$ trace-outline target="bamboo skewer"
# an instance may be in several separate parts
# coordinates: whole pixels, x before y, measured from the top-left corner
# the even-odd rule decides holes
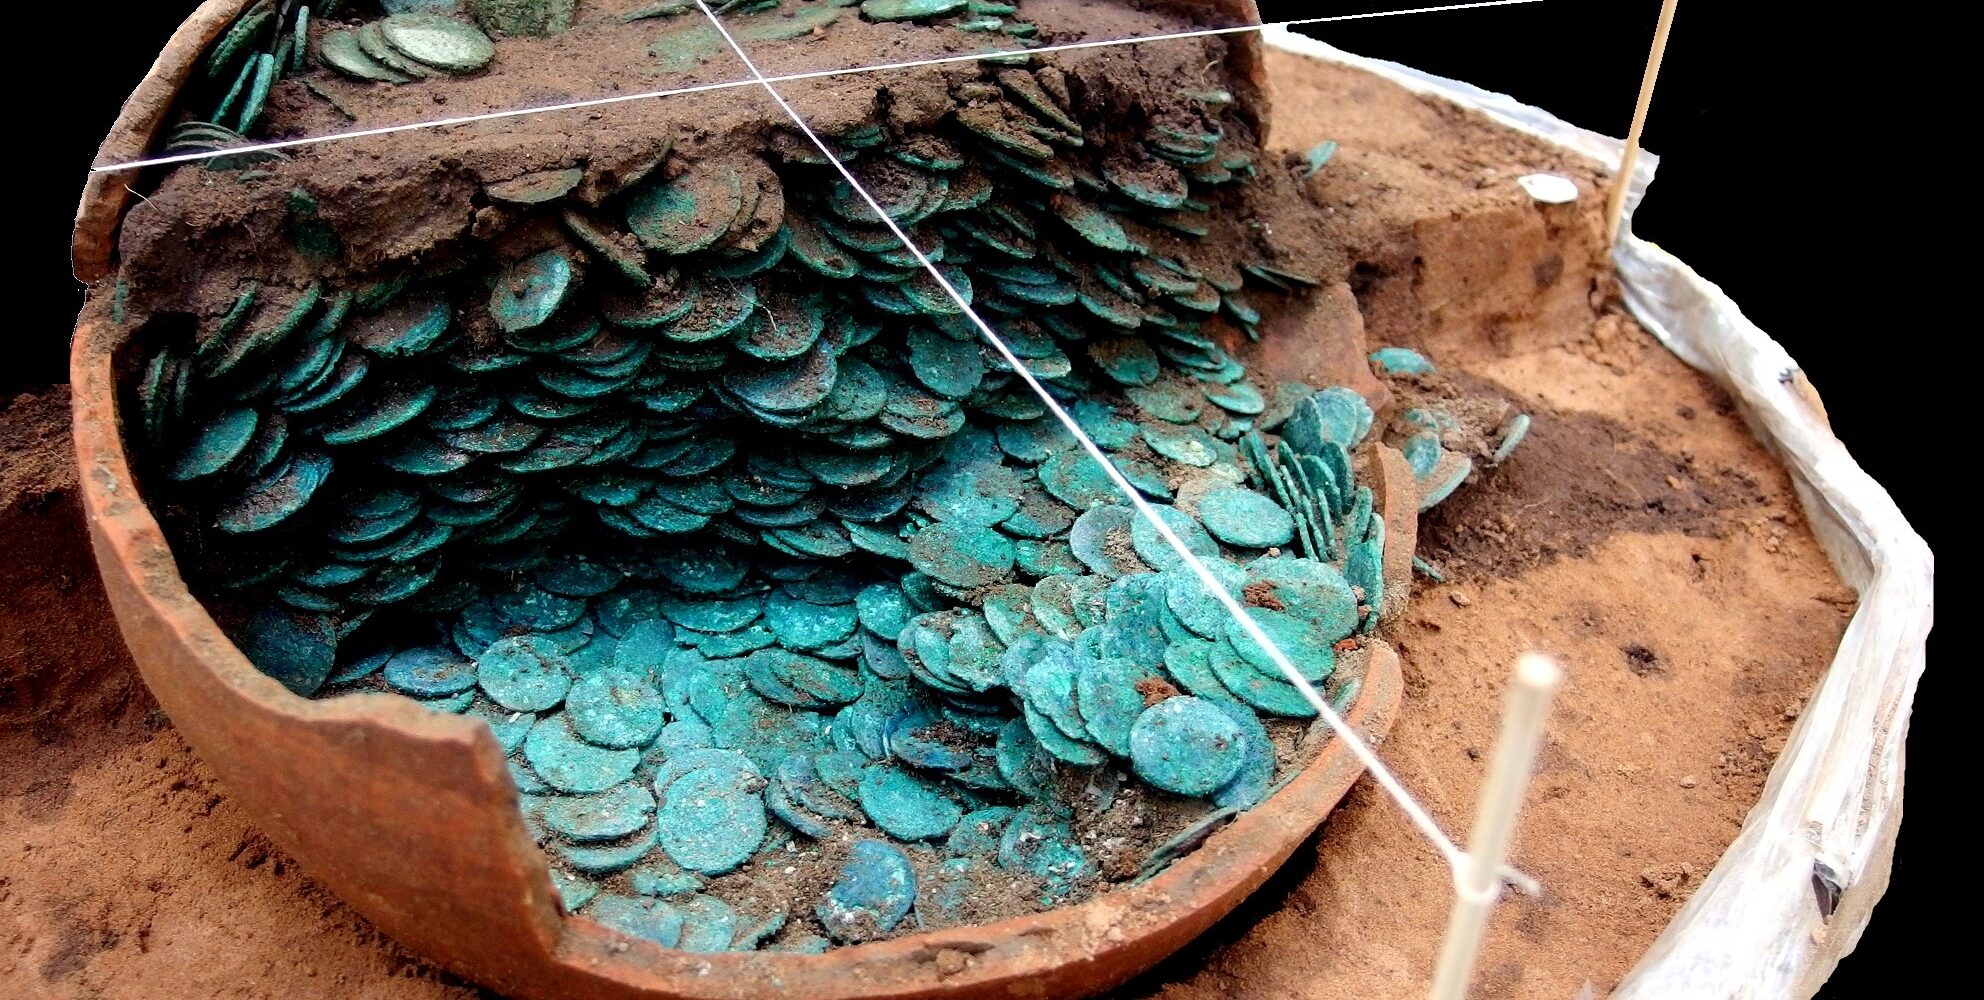
[[[1466,855],[1455,869],[1456,900],[1436,968],[1430,1000],[1461,1000],[1466,991],[1490,911],[1500,892],[1500,872],[1542,735],[1551,700],[1562,679],[1562,670],[1552,659],[1537,652],[1520,656],[1502,720],[1501,731],[1480,800]]]
[[[1620,165],[1608,200],[1606,218],[1606,242],[1608,249],[1616,242],[1640,151],[1643,134],[1660,68],[1667,45],[1678,0],[1664,0],[1658,21],[1636,106]]]

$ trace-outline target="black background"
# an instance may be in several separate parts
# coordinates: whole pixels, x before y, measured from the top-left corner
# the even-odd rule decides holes
[[[1812,6],[1698,1],[1681,6],[1645,141],[1662,159],[1658,179],[1634,226],[1729,292],[1755,322],[1785,344],[1826,399],[1835,429],[1870,473],[1887,487],[1934,547],[1943,537],[1926,510],[1930,481],[1912,449],[1892,447],[1887,427],[1911,402],[1885,391],[1876,352],[1915,340],[1950,343],[1941,330],[1911,329],[1897,304],[1929,298],[1896,289],[1889,259],[1907,258],[1909,214],[1869,189],[1866,131],[1884,122],[1910,75],[1845,71],[1863,53],[1878,61],[1889,51],[1918,59],[1920,23],[1891,23],[1871,10],[1831,19]],[[14,303],[33,307],[9,337],[0,393],[64,380],[66,336],[82,296],[68,269],[67,240],[74,204],[98,141],[172,29],[194,5],[181,2],[107,4],[115,25],[86,34],[88,46],[67,50],[68,71],[9,89],[28,106],[62,113],[14,119],[16,143],[35,137],[34,149],[14,148],[11,168],[30,174],[11,185],[10,241],[23,252],[9,269]],[[1547,0],[1527,5],[1332,24],[1306,30],[1348,51],[1397,61],[1506,93],[1605,134],[1625,134],[1659,6],[1658,0]],[[1891,886],[1857,952],[1846,960],[1821,997],[1838,1000],[1874,995],[1898,975],[1924,976],[1952,958],[1917,935],[1953,893],[1946,833],[1956,827],[1953,769],[1936,750],[1955,743],[1955,680],[1932,671],[1922,684],[1911,726],[1908,808]],[[1409,7],[1407,0],[1265,3],[1267,20]]]

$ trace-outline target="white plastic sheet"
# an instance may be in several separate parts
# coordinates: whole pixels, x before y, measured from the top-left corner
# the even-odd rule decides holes
[[[1788,468],[1810,523],[1842,579],[1860,593],[1860,604],[1828,669],[1808,703],[1737,837],[1690,900],[1611,995],[1614,1000],[1673,1000],[1677,998],[1799,998],[1810,997],[1857,941],[1886,882],[1901,812],[1905,735],[1933,616],[1933,556],[1883,488],[1862,470],[1831,431],[1795,361],[1720,290],[1662,248],[1626,234],[1612,258],[1630,310],[1643,326],[1686,362],[1714,378],[1734,397],[1756,434]],[[1392,63],[1355,56],[1281,28],[1265,33],[1269,46],[1363,69],[1418,92],[1447,99],[1618,170],[1624,144],[1503,96]],[[1641,156],[1628,202],[1628,219],[1653,178],[1657,160]],[[1821,908],[1830,886],[1842,890],[1830,914]]]

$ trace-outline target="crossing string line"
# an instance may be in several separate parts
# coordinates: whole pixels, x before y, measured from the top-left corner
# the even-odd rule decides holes
[[[1283,28],[1366,20],[1403,15],[1532,4],[1543,0],[1478,0],[1462,3],[1285,20],[1255,24],[1199,29],[1126,38],[1061,43],[1021,49],[972,53],[769,76],[761,75],[726,30],[724,36],[753,73],[752,78],[533,106],[394,125],[335,132],[317,136],[246,144],[227,148],[145,158],[91,167],[91,173],[123,172],[200,161],[218,157],[273,152],[365,138],[558,112],[591,109],[663,98],[861,74],[1148,43],[1223,36]]]
[[[1447,834],[1404,784],[1344,720],[1147,501],[999,335],[882,206],[755,63],[704,0],[694,0],[762,88],[808,139],[820,150],[845,181],[946,293],[1005,362],[1032,390],[1081,447],[1100,466],[1115,487],[1176,554],[1304,698],[1442,856],[1458,879],[1467,855]],[[1510,872],[1516,882],[1534,884],[1525,876]]]

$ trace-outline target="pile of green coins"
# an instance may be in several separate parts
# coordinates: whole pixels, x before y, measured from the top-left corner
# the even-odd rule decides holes
[[[673,948],[813,950],[962,921],[976,887],[1020,878],[1048,906],[1094,892],[1101,877],[1077,824],[1109,809],[1124,775],[1215,820],[1260,803],[1282,776],[1269,722],[1313,718],[1315,707],[965,317],[962,310],[812,147],[777,133],[762,148],[658,158],[615,196],[581,202],[581,166],[525,174],[487,186],[486,198],[555,237],[353,283],[245,284],[190,338],[154,337],[130,386],[132,436],[186,574],[213,600],[251,660],[300,695],[386,690],[488,722],[570,909]],[[1313,685],[1329,684],[1345,640],[1377,626],[1385,529],[1351,459],[1372,433],[1372,412],[1353,391],[1261,384],[1214,337],[1221,328],[1255,337],[1262,318],[1241,290],[1299,294],[1312,280],[1230,250],[1253,154],[1228,139],[1228,96],[1180,91],[1128,142],[1092,147],[1060,70],[998,65],[954,88],[955,111],[921,135],[862,125],[830,136],[832,148],[1225,590]],[[793,841],[856,841],[812,912],[743,912],[735,879]],[[331,261],[340,243],[299,190],[288,233],[306,255]],[[868,0],[870,17],[1004,6]],[[1148,859],[1148,875],[1194,844],[1190,831]],[[1216,231],[1227,250],[1192,252]]]
[[[324,18],[335,13],[344,0],[315,0],[314,4],[290,0],[257,0],[210,46],[194,87],[228,85],[211,113],[203,115],[194,123],[223,131],[237,141],[259,123],[272,87],[281,79],[305,69],[313,12]],[[175,137],[166,152],[189,152],[202,148]],[[210,149],[230,144],[224,138]]]

